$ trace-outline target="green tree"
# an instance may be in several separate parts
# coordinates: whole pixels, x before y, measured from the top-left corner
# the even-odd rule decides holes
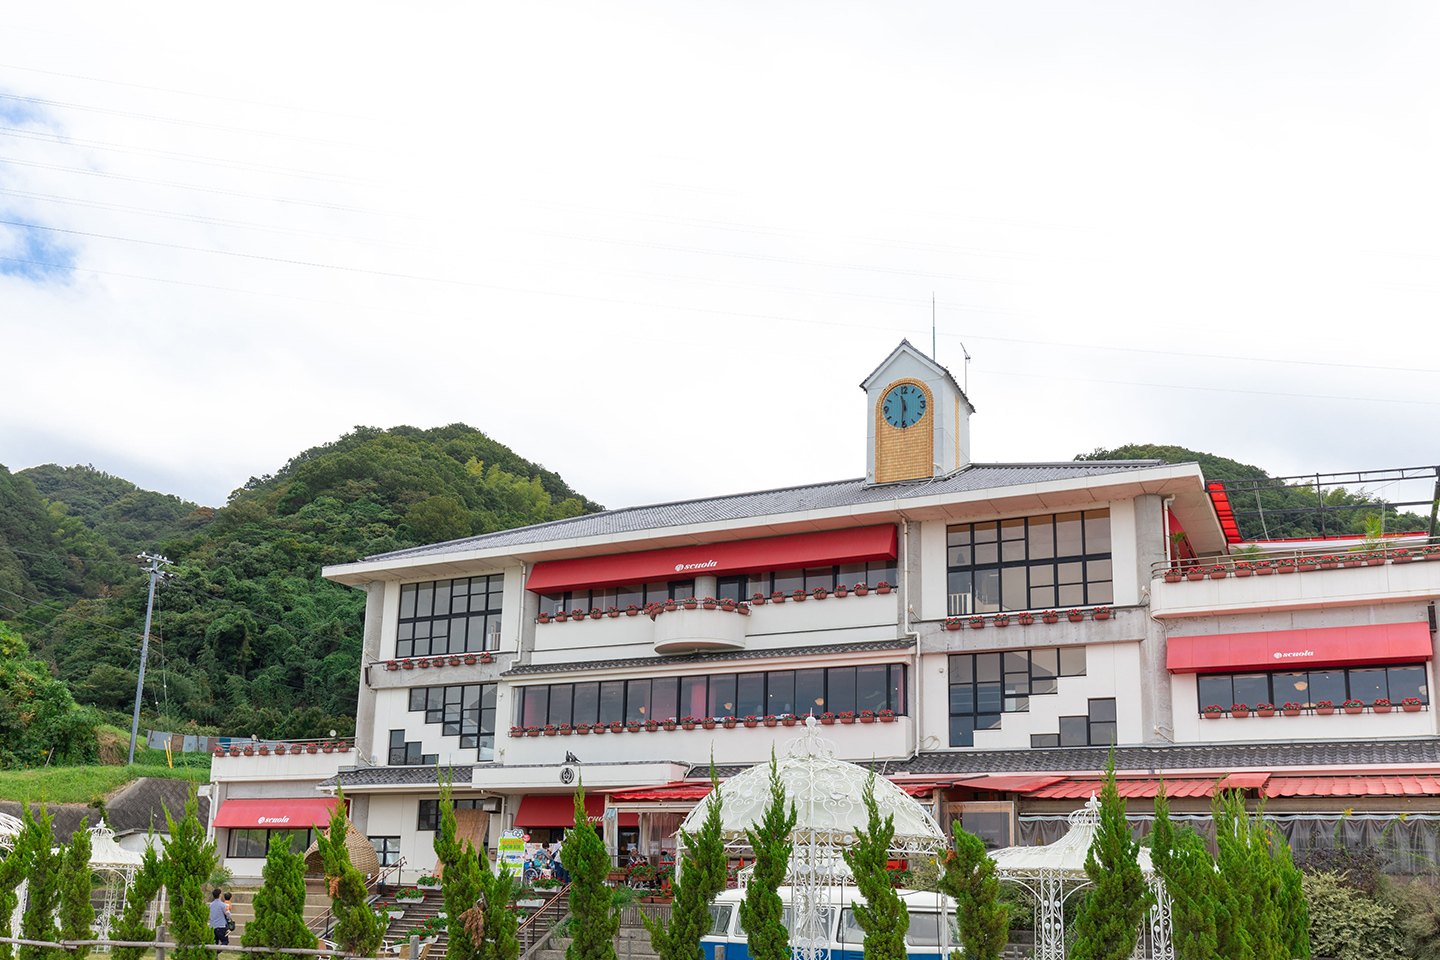
[[[514,890],[515,878],[508,864],[499,863],[493,872],[487,864],[481,866],[479,874],[483,915],[479,960],[516,960],[519,954],[519,943],[517,933],[517,914],[508,907]]]
[[[1218,949],[1216,921],[1217,897],[1216,869],[1203,838],[1187,827],[1177,830],[1169,817],[1168,800],[1163,779],[1155,800],[1155,817],[1151,835],[1152,863],[1163,881],[1165,890],[1171,901],[1171,934],[1177,960],[1212,960]]]
[[[95,911],[91,899],[92,888],[91,853],[91,838],[87,828],[87,820],[83,819],[63,851],[59,913],[61,938],[67,940],[86,940],[92,938]],[[86,960],[91,951],[88,946],[80,946],[69,952],[68,956],[76,960]]]
[[[250,947],[317,949],[317,938],[305,925],[304,911],[306,899],[303,856],[291,851],[289,835],[277,832],[271,839],[262,876],[262,884],[253,899],[253,918],[246,925],[241,941],[242,946]],[[267,955],[277,960],[286,955],[274,953]]]
[[[947,851],[944,860],[944,871],[939,880],[939,890],[955,900],[961,947],[954,955],[955,960],[998,960],[1005,948],[1009,932],[1009,909],[1001,900],[999,883],[995,875],[996,863],[987,855],[983,840],[965,830],[958,817],[952,825],[955,847],[953,851]]]
[[[1402,935],[1397,928],[1396,907],[1372,899],[1348,884],[1342,876],[1332,872],[1323,871],[1301,875],[1310,918],[1310,944],[1316,956],[1355,960],[1409,960],[1403,949]]]
[[[55,851],[51,816],[42,804],[38,818],[31,815],[28,804],[22,804],[23,830],[30,835],[26,845],[28,862],[26,874],[27,886],[27,905],[22,918],[20,937],[28,940],[53,942],[58,939],[59,931],[54,916],[60,904],[63,866],[61,852]],[[57,960],[64,953],[62,949],[22,945],[18,949],[19,960]]]
[[[124,909],[112,933],[113,939],[136,942],[154,941],[156,930],[146,924],[153,901],[164,884],[164,865],[157,852],[159,845],[152,831],[142,857],[142,864],[126,892]],[[146,949],[141,947],[114,947],[112,953],[113,960],[140,960]]]
[[[65,683],[53,678],[48,665],[32,656],[30,649],[20,634],[0,622],[0,767],[22,768],[50,763],[56,765],[92,763],[96,758],[96,731],[100,718],[92,708],[77,708]]]
[[[889,851],[894,838],[894,814],[881,819],[874,795],[875,775],[872,769],[863,789],[862,797],[868,816],[866,829],[855,831],[855,842],[842,853],[865,902],[852,905],[855,919],[865,932],[864,945],[864,960],[906,960],[905,938],[909,923],[908,910],[891,882],[888,870]]]
[[[1280,941],[1284,960],[1310,960],[1311,954],[1309,938],[1309,916],[1304,894],[1301,871],[1295,866],[1288,840],[1271,826],[1271,843],[1275,864],[1279,877],[1279,890],[1275,902],[1280,925]]]
[[[482,944],[473,943],[466,924],[467,914],[474,909],[482,891],[481,867],[473,846],[467,837],[463,845],[456,840],[456,825],[450,783],[445,781],[441,786],[440,807],[440,829],[433,841],[434,852],[442,866],[442,891],[447,913],[448,942],[446,952],[446,960],[475,960],[482,954]]]
[[[18,905],[18,885],[25,880],[31,859],[32,832],[28,829],[23,829],[15,839],[11,851],[0,863],[0,937],[10,938],[16,934],[11,930],[12,917]],[[0,960],[14,960],[14,945],[0,942]],[[22,804],[22,817],[28,817],[28,805]]]
[[[710,903],[725,886],[727,861],[722,832],[722,799],[717,776],[712,761],[711,772],[711,791],[706,801],[706,817],[695,834],[681,834],[682,860],[672,884],[673,907],[669,925],[661,918],[642,913],[641,919],[649,933],[652,947],[661,960],[704,960],[701,939],[711,928]]]
[[[567,960],[616,960],[614,941],[619,927],[619,916],[612,908],[613,891],[605,882],[610,865],[603,841],[588,818],[585,807],[583,781],[577,785],[574,797],[574,827],[567,833],[562,850],[562,861],[573,877],[570,898],[573,938],[566,952]]]
[[[788,934],[782,921],[783,905],[778,889],[783,883],[788,872],[793,843],[792,832],[798,820],[798,813],[792,801],[786,813],[786,795],[773,748],[770,766],[770,798],[760,823],[754,828],[747,828],[747,838],[755,857],[752,876],[739,910],[741,924],[747,935],[749,955],[756,960],[789,960]]]
[[[1126,960],[1134,950],[1140,924],[1154,897],[1140,869],[1138,858],[1139,845],[1132,837],[1126,817],[1125,801],[1119,795],[1114,772],[1114,752],[1112,747],[1100,799],[1099,821],[1085,864],[1086,873],[1092,885],[1075,924],[1075,941],[1070,955],[1073,960]]]
[[[213,944],[213,933],[209,923],[208,905],[203,885],[218,863],[215,841],[205,841],[205,828],[199,823],[196,793],[192,790],[186,802],[183,815],[178,823],[165,811],[169,837],[164,849],[164,881],[169,903],[169,934],[177,945],[176,955],[181,960],[209,960],[209,952],[201,948],[207,944]]]
[[[364,879],[351,862],[346,841],[349,831],[342,788],[336,792],[340,801],[333,812],[328,830],[317,832],[317,843],[326,876],[329,880],[332,893],[332,911],[336,921],[333,937],[341,948],[349,953],[365,957],[374,956],[383,939],[384,927],[368,902],[368,892]]]

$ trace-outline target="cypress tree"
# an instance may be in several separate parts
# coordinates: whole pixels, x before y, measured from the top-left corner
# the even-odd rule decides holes
[[[214,942],[209,920],[208,906],[203,887],[217,864],[215,841],[205,841],[205,829],[199,822],[196,796],[193,788],[186,802],[181,820],[177,823],[166,809],[166,816],[169,838],[164,849],[164,883],[169,902],[169,933],[177,944],[176,955],[180,960],[209,960],[210,953],[201,947]]]
[[[332,911],[336,919],[334,938],[343,951],[360,956],[373,956],[383,940],[384,925],[368,903],[368,893],[364,879],[351,862],[346,842],[349,829],[342,790],[337,790],[338,804],[333,812],[328,830],[317,832],[317,843],[331,891]]]
[[[755,828],[747,828],[747,838],[755,857],[752,876],[746,887],[745,896],[739,907],[740,922],[747,935],[749,956],[756,960],[789,960],[788,934],[782,922],[783,904],[778,889],[786,879],[792,848],[792,832],[798,820],[797,810],[792,802],[787,815],[785,808],[786,796],[773,748],[770,769],[770,798],[760,824]]]
[[[706,816],[696,834],[682,834],[683,858],[672,884],[673,908],[668,926],[662,918],[641,914],[642,921],[649,933],[652,947],[661,960],[703,960],[704,954],[701,939],[711,928],[710,903],[725,886],[727,861],[722,832],[722,799],[718,786],[718,777],[711,762],[711,791],[706,801]]]
[[[572,877],[570,900],[573,938],[566,952],[567,960],[616,960],[614,941],[619,927],[619,915],[612,910],[613,891],[604,881],[611,867],[604,843],[585,812],[583,781],[577,785],[574,797],[574,826],[566,836],[562,850],[562,860]]]
[[[978,837],[964,830],[960,820],[956,819],[951,826],[956,849],[945,852],[944,871],[939,881],[939,891],[955,899],[961,944],[957,957],[967,960],[999,960],[1008,941],[1009,923],[1009,907],[999,902],[999,883],[995,876],[996,862],[987,855],[983,841]]]
[[[1303,891],[1301,871],[1295,866],[1291,850],[1285,837],[1272,827],[1272,848],[1281,886],[1276,899],[1277,912],[1280,919],[1280,939],[1285,960],[1310,960],[1309,923],[1308,905]]]
[[[245,947],[316,949],[318,938],[305,926],[304,911],[306,899],[303,855],[291,852],[288,834],[278,833],[271,838],[262,875],[262,885],[253,898],[253,919],[246,924],[241,943]],[[274,960],[279,960],[286,955],[276,953],[267,955]]]
[[[483,922],[479,927],[480,941],[479,960],[516,960],[519,954],[519,943],[517,934],[518,922],[516,913],[508,907],[514,890],[515,878],[508,864],[498,864],[493,872],[486,863],[479,870],[479,883],[483,902],[481,907]]]
[[[1139,844],[1131,835],[1125,813],[1125,802],[1119,795],[1114,772],[1114,752],[1112,747],[1100,800],[1099,822],[1084,866],[1092,885],[1075,924],[1075,942],[1070,954],[1071,960],[1126,960],[1134,950],[1140,924],[1155,899],[1138,865]]]
[[[25,880],[30,860],[31,831],[26,827],[15,839],[11,851],[0,864],[0,936],[11,937],[15,935],[11,929],[12,917],[18,905],[18,886]],[[0,942],[0,960],[14,960],[14,945]],[[22,803],[22,818],[28,818],[28,806]]]
[[[112,931],[112,939],[127,941],[154,941],[156,930],[146,925],[151,906],[164,882],[164,868],[157,851],[153,830],[142,857],[142,864],[126,892],[123,911]],[[142,947],[114,947],[112,951],[112,960],[140,960],[146,949]]]
[[[905,936],[908,930],[908,910],[892,883],[887,869],[890,847],[894,837],[894,814],[881,820],[874,794],[875,775],[872,768],[862,794],[868,817],[866,829],[855,831],[855,843],[842,853],[866,904],[855,902],[852,908],[856,921],[865,932],[864,945],[864,960],[906,960]]]
[[[55,914],[60,902],[60,883],[63,864],[61,854],[55,850],[51,818],[42,804],[38,819],[32,816],[27,805],[22,803],[22,821],[29,838],[27,842],[27,906],[22,918],[20,937],[24,939],[53,942],[57,940],[59,932],[55,922]],[[65,951],[55,948],[21,945],[17,951],[19,960],[57,960]]]
[[[1248,856],[1249,830],[1242,800],[1238,793],[1222,791],[1217,788],[1212,797],[1212,820],[1215,826],[1220,880],[1217,911],[1217,954],[1220,960],[1260,960],[1255,952],[1253,930],[1254,925],[1251,863]]]
[[[61,938],[65,940],[84,940],[92,938],[95,911],[91,899],[92,890],[90,861],[92,845],[86,818],[82,820],[63,852],[59,913]],[[91,951],[89,946],[79,946],[68,952],[71,960],[86,960]]]
[[[1286,944],[1282,943],[1279,912],[1277,902],[1281,887],[1279,871],[1272,852],[1270,830],[1263,820],[1263,809],[1254,820],[1245,814],[1242,801],[1235,790],[1247,839],[1246,854],[1252,880],[1252,917],[1251,921],[1252,941],[1256,960],[1292,960],[1286,952]]]
[[[1155,802],[1155,818],[1151,836],[1152,863],[1163,881],[1165,891],[1171,902],[1171,934],[1177,960],[1213,960],[1218,948],[1216,921],[1217,891],[1215,866],[1203,839],[1187,826],[1176,831],[1170,817],[1163,778]]]
[[[434,852],[442,866],[442,891],[447,913],[448,942],[446,952],[446,960],[475,960],[481,954],[481,945],[473,942],[466,926],[466,914],[475,908],[482,892],[479,863],[474,847],[467,838],[463,845],[456,841],[456,824],[449,782],[442,784],[440,800],[440,829],[433,841]]]

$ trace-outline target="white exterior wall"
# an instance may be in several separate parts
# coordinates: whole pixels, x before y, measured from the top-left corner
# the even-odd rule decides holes
[[[1085,509],[1100,509],[1109,507],[1110,515],[1112,550],[1112,573],[1114,589],[1114,604],[1118,606],[1138,604],[1141,599],[1140,594],[1145,585],[1135,575],[1138,544],[1134,503],[1130,500],[1115,500]]]

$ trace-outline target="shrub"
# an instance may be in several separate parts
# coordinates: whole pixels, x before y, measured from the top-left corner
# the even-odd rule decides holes
[[[1310,940],[1314,956],[1332,957],[1338,960],[1389,960],[1404,957],[1400,932],[1397,928],[1395,908],[1371,899],[1345,883],[1339,875],[1329,872],[1303,874],[1302,883],[1310,914]]]

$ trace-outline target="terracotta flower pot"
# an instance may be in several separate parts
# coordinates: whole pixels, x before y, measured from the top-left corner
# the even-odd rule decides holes
[[[875,717],[868,717],[862,716],[857,718],[861,723],[868,724],[875,722]]]
[[[1205,575],[1203,571],[1198,569],[1190,569],[1185,575],[1187,580],[1196,581],[1204,579]]]
[[[1230,715],[1235,718],[1239,719],[1248,718],[1250,711],[1246,710],[1231,710]]]
[[[1335,712],[1335,708],[1333,707],[1317,707],[1315,712],[1319,715],[1326,716],[1331,715]]]
[[[1301,711],[1297,709],[1286,709],[1282,711],[1285,717],[1296,717],[1300,715]]]
[[[1249,568],[1237,567],[1234,572],[1235,577],[1248,577],[1252,575],[1253,571]]]
[[[1212,720],[1218,719],[1224,716],[1223,712],[1217,711],[1206,711],[1202,714],[1205,719]]]
[[[866,596],[868,593],[868,587],[857,586],[855,589],[856,596]]]
[[[431,666],[431,662],[428,660],[422,660],[418,662],[421,669],[427,669]]]
[[[885,723],[890,723],[894,722],[896,718],[893,716],[888,716],[882,715],[878,717],[880,722]]]
[[[1422,704],[1403,704],[1401,709],[1405,712],[1419,712],[1422,708]]]
[[[1067,615],[1069,622],[1081,622],[1084,618],[1083,614],[1076,613]]]
[[[1344,712],[1349,715],[1354,715],[1362,713],[1364,708],[1360,707],[1348,706],[1350,707],[1343,707]]]
[[[1164,574],[1164,581],[1168,583],[1175,583],[1180,581],[1183,577],[1177,572],[1168,572]]]
[[[944,627],[948,631],[959,631],[963,625],[961,621],[956,620],[954,621],[946,621]]]
[[[1262,709],[1256,711],[1258,717],[1266,718],[1274,716],[1276,711],[1273,709]]]
[[[1057,624],[1059,619],[1058,616],[1046,616],[1042,618],[1044,623],[1049,624]]]
[[[702,721],[702,727],[707,730],[713,730],[717,725],[715,721],[711,720]]]
[[[1378,704],[1371,707],[1374,713],[1388,713],[1392,711],[1392,705],[1380,705]]]
[[[877,592],[883,595],[888,594],[894,589],[890,586],[881,586],[876,588]]]
[[[1266,576],[1275,574],[1274,568],[1268,565],[1255,567],[1253,573],[1258,576]]]
[[[736,727],[736,722],[732,720],[723,721],[723,727],[726,729],[732,729]]]
[[[777,718],[768,718],[763,721],[766,727],[773,727],[777,726],[779,722]]]
[[[1095,620],[1108,620],[1111,616],[1111,612],[1107,610],[1096,610],[1093,615]]]
[[[385,668],[389,671],[395,671],[401,668],[398,663],[391,661],[393,662],[387,662]]]
[[[751,720],[744,721],[744,726],[747,728],[752,728],[757,727],[759,722]]]
[[[686,730],[692,730],[696,728],[696,724],[692,722],[682,724],[682,727]]]

